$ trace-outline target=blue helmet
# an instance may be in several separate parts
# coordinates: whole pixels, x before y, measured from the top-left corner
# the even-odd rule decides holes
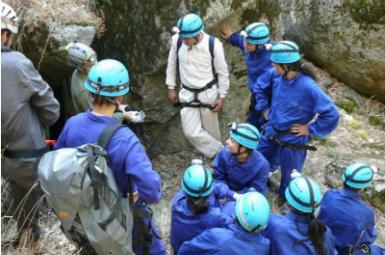
[[[244,147],[253,150],[257,148],[259,144],[259,140],[260,134],[257,128],[252,125],[248,123],[242,123],[238,124],[234,122],[233,121],[230,125],[230,136],[238,143]]]
[[[213,190],[213,180],[211,172],[209,169],[201,164],[192,164],[186,168],[182,180],[182,188],[184,192],[193,197],[203,197],[207,196],[211,194]]]
[[[271,53],[270,57],[272,62],[280,64],[288,64],[296,62],[300,60],[301,58],[298,45],[296,43],[289,41],[280,41],[272,46],[271,51]]]
[[[179,30],[179,36],[182,37],[193,37],[197,35],[203,31],[204,29],[204,25],[202,20],[198,15],[191,13],[186,15],[179,19],[177,26]]]
[[[372,168],[368,165],[363,163],[356,163],[347,167],[344,172],[342,176],[342,180],[347,186],[358,189],[362,189],[366,188],[370,185],[372,181],[374,176],[374,172]]]
[[[108,97],[114,97],[123,95],[129,92],[129,77],[128,72],[125,66],[120,62],[116,60],[110,59],[105,59],[95,64],[91,69],[88,74],[88,78],[85,84],[86,89],[92,93]]]
[[[270,32],[268,26],[264,23],[260,22],[256,22],[251,24],[247,26],[245,30],[240,33],[244,37],[246,42],[250,44],[264,44],[269,42],[270,38],[269,39]]]
[[[268,202],[264,195],[258,192],[248,192],[248,193],[241,195],[239,199],[236,202],[236,214],[238,221],[242,227],[248,231],[253,232],[257,230],[262,230],[266,227],[268,220],[270,212],[270,207]]]
[[[301,212],[308,213],[312,213],[319,207],[322,197],[320,188],[316,182],[308,177],[304,176],[300,176],[293,179],[285,190],[285,194],[287,201],[292,207]]]

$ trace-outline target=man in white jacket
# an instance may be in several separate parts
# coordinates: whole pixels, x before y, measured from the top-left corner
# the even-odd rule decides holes
[[[220,132],[218,118],[218,113],[224,104],[224,100],[229,88],[228,68],[225,60],[223,47],[221,42],[216,38],[205,33],[202,19],[195,14],[187,14],[178,21],[177,28],[177,33],[173,36],[169,54],[166,75],[166,84],[168,88],[168,98],[174,105],[178,104],[182,107],[180,111],[183,131],[186,137],[191,144],[207,158],[213,158],[223,146],[220,140]],[[178,73],[180,75],[181,87],[178,95],[176,88],[177,84],[176,79]]]

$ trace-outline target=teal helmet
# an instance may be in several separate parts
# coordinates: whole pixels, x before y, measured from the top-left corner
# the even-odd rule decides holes
[[[242,195],[236,202],[236,216],[241,226],[246,230],[252,232],[259,230],[263,230],[267,224],[270,212],[270,207],[268,202],[264,195],[258,192],[249,192]]]
[[[305,176],[300,176],[293,179],[288,186],[285,191],[285,195],[288,203],[290,205],[297,210],[304,213],[312,213],[319,207],[322,197],[320,188],[316,182],[310,178]]]
[[[257,148],[259,144],[259,140],[260,134],[257,128],[252,125],[248,123],[242,123],[238,124],[234,122],[233,122],[229,124],[230,128],[230,136],[238,143],[244,147],[253,150]]]
[[[296,43],[289,41],[281,41],[272,45],[270,57],[272,62],[280,64],[288,64],[296,62],[300,60],[301,58],[298,45]]]
[[[204,29],[204,25],[202,20],[198,15],[191,13],[186,15],[179,19],[177,26],[179,30],[179,36],[182,37],[193,37],[197,35],[203,31]]]
[[[186,168],[182,180],[182,188],[184,192],[193,197],[203,197],[207,196],[211,194],[213,190],[213,178],[211,172],[208,167],[203,166],[205,165],[194,163],[196,164],[192,164]]]
[[[110,59],[105,59],[95,64],[91,69],[88,74],[88,78],[85,84],[86,89],[92,93],[108,97],[115,97],[127,94],[129,91],[129,78],[128,71],[124,65],[120,62],[116,60]]]
[[[260,22],[256,22],[251,24],[247,26],[245,30],[240,33],[245,39],[246,42],[250,44],[264,44],[269,42],[270,38],[269,39],[270,32],[268,26],[264,23]]]
[[[349,186],[350,187],[358,189],[362,189],[366,188],[370,185],[372,181],[374,176],[374,172],[372,168],[368,165],[363,163],[354,163],[346,168],[341,178],[345,185]]]

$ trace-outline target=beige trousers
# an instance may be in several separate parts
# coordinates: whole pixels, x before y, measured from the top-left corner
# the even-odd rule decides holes
[[[190,143],[207,158],[213,158],[223,146],[222,142],[220,141],[221,137],[218,118],[218,113],[213,113],[210,109],[201,107],[202,108],[183,107],[180,112],[183,131],[185,136]],[[198,99],[203,103],[210,104],[214,104],[217,97],[217,88],[215,86],[198,94]],[[194,98],[194,93],[182,88],[179,93],[179,98],[180,102],[185,103],[192,101]]]

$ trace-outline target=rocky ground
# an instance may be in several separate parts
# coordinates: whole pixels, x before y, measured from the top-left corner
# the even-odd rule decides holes
[[[319,69],[311,67],[317,74],[320,83],[323,87],[333,98],[336,103],[340,106],[341,116],[340,124],[333,134],[324,139],[315,140],[314,144],[319,148],[316,152],[309,152],[304,169],[305,173],[315,178],[321,185],[323,190],[340,185],[339,176],[343,168],[352,161],[362,161],[367,162],[375,166],[377,171],[374,187],[366,197],[376,208],[376,224],[379,232],[377,242],[380,246],[385,246],[385,167],[385,109],[384,105],[372,100],[360,96],[343,84],[332,78],[326,73]],[[170,211],[173,196],[180,187],[180,181],[183,170],[189,163],[191,158],[191,153],[187,151],[169,155],[159,155],[151,161],[162,177],[163,197],[160,203],[153,207],[157,221],[160,226],[165,243],[169,246]],[[42,242],[46,249],[46,254],[76,254],[76,248],[68,242],[60,231],[58,222],[50,212],[42,216],[40,221],[44,230]],[[2,247],[3,254],[31,254],[29,249],[21,246],[16,250],[7,250]],[[268,196],[274,212],[281,212],[276,203],[276,195],[271,192]],[[6,226],[2,223],[2,240],[8,239],[12,234],[12,230],[6,231]]]

